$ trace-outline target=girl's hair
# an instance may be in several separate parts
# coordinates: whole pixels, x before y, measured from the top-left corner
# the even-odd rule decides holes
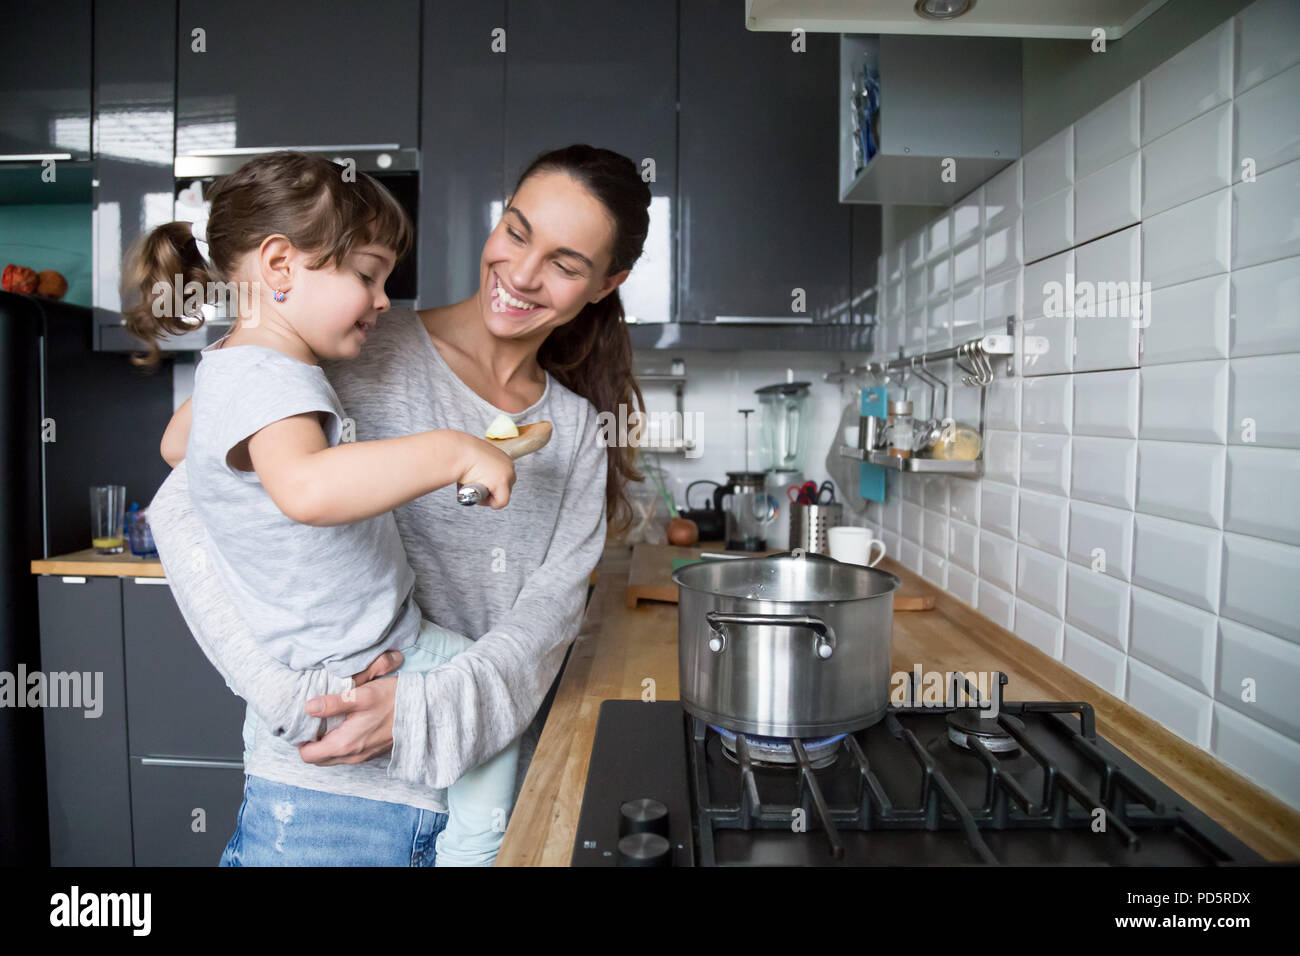
[[[345,168],[324,158],[293,151],[280,151],[250,160],[233,173],[215,179],[205,194],[211,205],[206,230],[210,264],[202,257],[187,221],[166,223],[138,238],[124,260],[122,288],[124,302],[138,293],[141,299],[123,310],[128,332],[149,344],[149,352],[132,355],[133,365],[155,367],[159,360],[158,338],[164,334],[180,334],[198,327],[183,321],[174,303],[191,301],[185,288],[195,281],[207,292],[209,282],[230,283],[239,258],[258,248],[269,235],[282,234],[298,249],[317,254],[307,267],[318,270],[331,262],[338,267],[353,250],[371,243],[391,249],[400,262],[413,242],[413,228],[403,207],[383,186],[364,173],[355,173],[355,181],[344,181]],[[166,306],[155,310],[159,287],[165,289]]]
[[[629,421],[634,411],[645,412],[644,398],[633,373],[632,350],[620,296],[617,289],[595,303],[588,302],[575,318],[551,332],[538,350],[538,363],[566,387],[590,401],[598,412],[609,412],[617,418],[619,404],[627,405]],[[606,209],[615,223],[613,253],[607,276],[631,268],[641,254],[648,233],[651,193],[632,160],[613,151],[577,144],[536,156],[519,178],[512,196],[533,173],[561,171],[586,188]],[[607,447],[606,513],[609,526],[616,530],[627,527],[633,514],[625,492],[628,481],[641,482],[645,476],[636,469],[636,449],[611,442]]]

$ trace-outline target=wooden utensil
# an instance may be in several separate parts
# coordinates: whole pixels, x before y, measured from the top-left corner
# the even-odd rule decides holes
[[[504,452],[514,461],[543,447],[550,441],[554,429],[550,422],[544,421],[518,427],[519,434],[514,437],[502,439],[484,439]],[[476,505],[490,496],[487,488],[480,484],[458,485],[457,492],[457,501],[463,505]]]

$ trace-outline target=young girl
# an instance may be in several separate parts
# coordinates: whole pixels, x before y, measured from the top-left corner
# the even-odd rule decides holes
[[[340,443],[347,415],[317,361],[356,358],[379,313],[389,309],[383,282],[411,244],[411,226],[401,206],[368,175],[344,182],[342,166],[294,151],[254,159],[212,186],[207,224],[168,223],[153,230],[130,252],[123,276],[144,294],[141,303],[125,312],[128,329],[152,347],[146,362],[157,363],[157,337],[189,330],[203,320],[171,314],[192,283],[226,282],[226,293],[237,292],[239,321],[229,334],[201,351],[191,400],[176,414],[162,442],[169,463],[188,458],[192,504],[205,526],[213,565],[252,633],[269,654],[294,669],[321,668],[351,678],[390,648],[402,651],[404,670],[431,670],[474,643],[423,618],[414,596],[414,580],[390,509],[455,482],[486,486],[493,509],[505,508],[516,476],[510,457],[485,440],[459,431],[438,430],[378,441]],[[518,741],[448,788],[449,820],[436,845],[437,865],[491,865],[496,855],[513,798]],[[248,745],[255,726],[251,712],[243,734]]]

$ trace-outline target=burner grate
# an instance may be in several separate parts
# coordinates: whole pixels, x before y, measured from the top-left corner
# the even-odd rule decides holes
[[[974,707],[899,707],[884,717],[885,730],[909,752],[919,776],[919,800],[914,807],[895,805],[857,738],[867,732],[847,735],[839,742],[841,760],[855,776],[855,800],[829,804],[817,771],[802,740],[794,739],[796,794],[794,802],[779,802],[760,794],[757,762],[743,735],[736,735],[734,750],[740,778],[740,800],[723,802],[710,793],[707,750],[711,728],[699,718],[689,717],[688,746],[691,793],[696,812],[701,864],[717,865],[714,834],[718,830],[792,829],[792,820],[803,819],[807,830],[820,829],[834,861],[845,858],[843,830],[960,830],[974,862],[1001,863],[980,831],[1015,829],[1081,829],[1093,826],[1100,812],[1104,815],[1105,833],[1127,852],[1137,852],[1142,842],[1135,828],[1163,827],[1177,830],[1212,860],[1232,859],[1176,811],[1172,812],[1119,765],[1108,759],[1097,745],[1093,708],[1085,702],[1001,702],[1005,674],[998,673],[993,692],[997,700],[998,739],[1014,741],[1013,750],[1041,770],[1042,790],[1033,794],[1001,765],[998,755],[975,733],[965,735],[965,750],[983,765],[983,805],[969,806],[927,747],[906,724],[910,717],[978,713],[979,694],[962,678]],[[1024,716],[1046,714],[1045,724],[1097,772],[1100,792],[1094,794],[1025,732]],[[1066,718],[1077,717],[1077,728]]]

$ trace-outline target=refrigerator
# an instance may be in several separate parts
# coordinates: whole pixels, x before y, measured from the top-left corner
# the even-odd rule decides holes
[[[127,506],[136,501],[144,509],[170,470],[159,454],[159,441],[173,410],[173,357],[164,357],[153,372],[132,365],[129,354],[93,351],[94,322],[90,308],[0,291],[0,542],[0,671],[15,676],[22,662],[28,674],[40,668],[40,623],[36,582],[29,562],[90,547],[90,485],[125,484]],[[36,708],[0,707],[0,865],[49,865],[42,710]]]

